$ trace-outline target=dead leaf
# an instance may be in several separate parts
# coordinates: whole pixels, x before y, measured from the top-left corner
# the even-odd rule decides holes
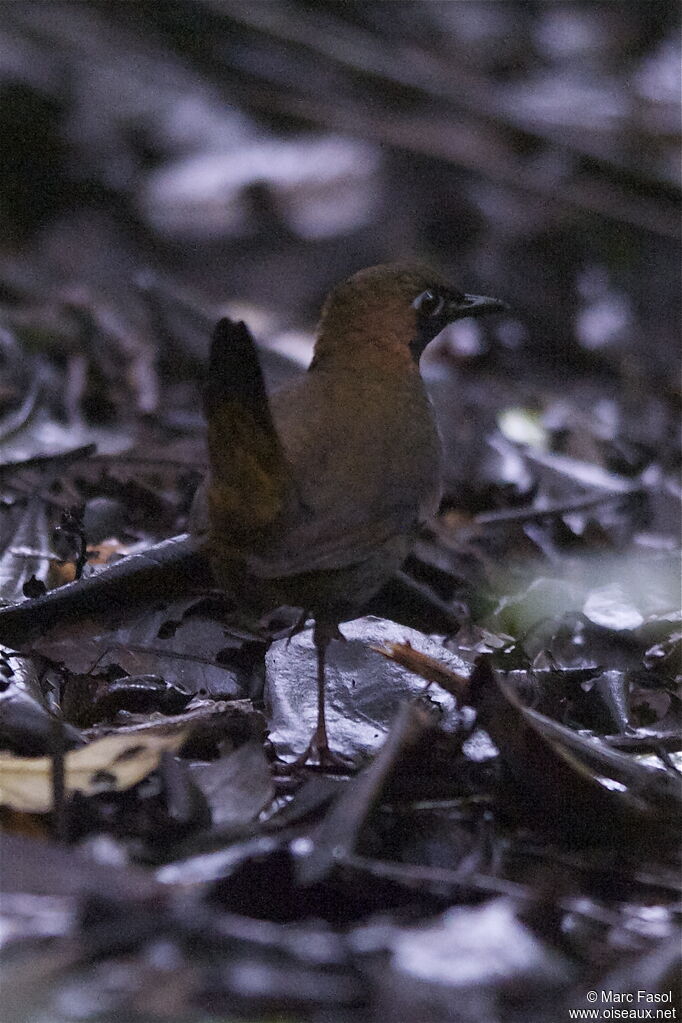
[[[575,838],[600,841],[608,832],[612,837],[645,838],[655,834],[660,838],[672,838],[682,803],[682,783],[674,774],[638,763],[635,759],[605,746],[597,740],[588,738],[523,705],[513,689],[481,658],[477,663],[471,683],[471,690],[483,726],[491,736],[516,784],[515,793],[526,808],[559,826]]]
[[[173,735],[159,736],[113,735],[97,740],[82,748],[65,754],[64,761],[66,794],[70,795],[78,791],[90,796],[103,791],[118,791],[130,788],[156,768],[163,753],[177,751],[186,739],[188,733],[184,730]],[[52,809],[52,759],[46,756],[29,758],[0,753],[0,804],[28,813],[46,813]]]
[[[428,684],[436,683],[453,696],[461,703],[464,699],[470,679],[465,675],[454,671],[438,659],[414,649],[408,641],[404,643],[387,643],[383,645],[373,645],[371,649],[420,676],[426,680]]]

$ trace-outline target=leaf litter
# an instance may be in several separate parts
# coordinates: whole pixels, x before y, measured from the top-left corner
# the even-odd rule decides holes
[[[183,3],[112,10],[68,5],[5,5],[0,124],[23,173],[2,167],[4,241],[0,247],[0,624],[1,856],[6,964],[2,1005],[8,1019],[225,1018],[376,1020],[514,1019],[552,1023],[593,989],[675,992],[679,939],[680,676],[677,401],[671,368],[674,334],[671,143],[679,117],[663,86],[677,54],[671,14],[649,21],[617,4],[595,16],[590,6],[374,5],[347,12],[204,5],[205,30]],[[333,739],[354,766],[347,776],[292,770],[290,761],[306,742],[315,699],[308,632],[287,641],[287,615],[258,626],[213,586],[200,553],[182,538],[194,489],[206,463],[198,384],[211,326],[224,307],[254,325],[271,385],[299,373],[311,334],[292,344],[290,325],[309,324],[329,283],[355,268],[395,256],[396,231],[438,262],[492,280],[515,310],[498,328],[448,331],[422,365],[443,434],[447,487],[439,517],[424,530],[408,563],[334,649],[329,688]],[[569,74],[581,45],[593,79],[588,91]],[[215,238],[215,167],[222,167],[221,240]],[[313,189],[307,171],[310,156],[331,162]],[[637,93],[619,106],[618,66]],[[244,179],[224,174],[238,153]],[[187,19],[206,46],[188,45]],[[204,174],[188,192],[188,166]]]

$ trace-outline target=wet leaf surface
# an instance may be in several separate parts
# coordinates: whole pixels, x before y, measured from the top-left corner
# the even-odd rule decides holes
[[[223,828],[229,825],[243,825],[255,819],[261,811],[270,804],[275,792],[268,764],[260,744],[246,743],[232,753],[209,764],[196,764],[191,774],[192,779],[205,796],[211,811],[211,820],[213,828]]]
[[[420,701],[446,729],[456,727],[458,719],[454,700],[442,695],[434,700],[412,673],[392,664],[387,667],[372,647],[399,639],[412,643],[423,651],[443,656],[449,665],[464,671],[468,668],[457,656],[422,634],[379,619],[365,618],[344,624],[342,631],[346,642],[334,642],[330,648],[326,680],[329,728],[343,752],[355,765],[365,761],[382,746],[391,723],[403,700]],[[310,630],[291,638],[280,640],[271,646],[266,657],[266,686],[264,695],[271,725],[270,739],[280,757],[285,760],[305,749],[316,722],[316,658]]]

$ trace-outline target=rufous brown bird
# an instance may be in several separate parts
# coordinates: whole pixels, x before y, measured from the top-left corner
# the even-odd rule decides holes
[[[211,472],[195,499],[190,529],[205,539],[216,581],[249,607],[262,614],[290,605],[313,617],[317,658],[318,724],[302,760],[316,754],[321,765],[330,766],[337,760],[330,750],[325,721],[325,651],[331,639],[342,638],[337,625],[355,615],[403,563],[421,524],[437,511],[441,492],[441,449],[433,411],[418,368],[423,349],[451,321],[505,309],[499,300],[461,293],[432,270],[418,265],[381,265],[362,270],[333,289],[324,303],[311,366],[305,375],[267,398],[253,340],[244,324],[221,319],[214,332],[205,397]]]

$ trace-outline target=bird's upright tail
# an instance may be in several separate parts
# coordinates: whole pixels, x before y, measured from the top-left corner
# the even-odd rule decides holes
[[[210,533],[213,545],[223,543],[250,550],[272,529],[284,507],[291,487],[291,476],[280,440],[273,421],[255,344],[246,326],[223,317],[218,323],[213,333],[204,402],[207,421],[210,465],[210,482],[207,501]]]

